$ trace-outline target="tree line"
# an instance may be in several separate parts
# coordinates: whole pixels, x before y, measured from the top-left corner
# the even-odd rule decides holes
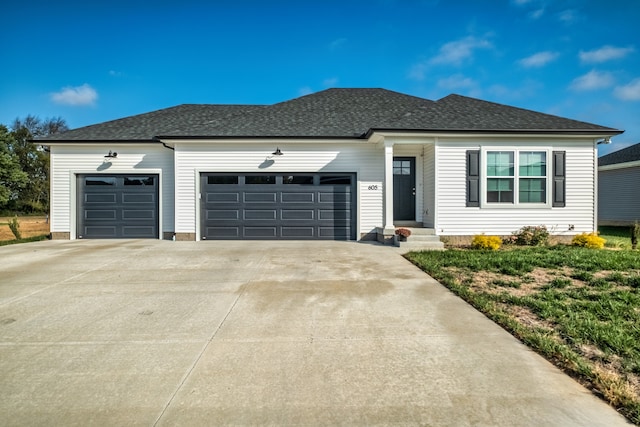
[[[47,136],[65,131],[69,129],[64,119],[57,117],[42,120],[35,116],[29,115],[23,119],[16,118],[10,126],[0,125],[0,212],[20,212],[24,213],[47,212],[49,208],[49,153],[47,149],[32,142],[33,138]]]

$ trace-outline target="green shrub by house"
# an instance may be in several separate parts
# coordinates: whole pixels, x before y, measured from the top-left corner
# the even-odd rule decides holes
[[[512,234],[505,242],[511,243],[522,246],[539,246],[546,245],[549,237],[549,233],[545,225],[540,226],[525,226]]]

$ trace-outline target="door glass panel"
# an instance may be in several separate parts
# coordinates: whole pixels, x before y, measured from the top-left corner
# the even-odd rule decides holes
[[[393,162],[393,174],[396,175],[411,175],[411,161],[407,160],[401,160],[403,161],[395,160]]]
[[[288,184],[309,185],[313,185],[313,176],[283,176],[283,184]]]
[[[245,179],[245,184],[275,184],[275,176],[246,176]]]
[[[208,176],[207,179],[207,184],[211,185],[222,184],[238,184],[238,176],[217,175],[215,176]]]
[[[104,186],[102,185],[112,186],[116,185],[116,178],[114,177],[86,177],[85,180],[85,185],[90,186],[99,186],[97,185]]]
[[[146,186],[151,185],[152,187],[155,183],[155,178],[151,176],[129,176],[124,178],[124,185],[127,186],[131,185],[140,186]]]
[[[320,185],[350,185],[351,183],[351,177],[349,176],[321,176],[320,179]]]

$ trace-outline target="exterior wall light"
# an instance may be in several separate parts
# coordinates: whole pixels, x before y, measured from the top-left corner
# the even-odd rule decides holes
[[[277,156],[282,156],[283,154],[281,150],[277,147],[277,149],[271,154]]]
[[[117,158],[117,152],[113,152],[110,150],[107,155],[104,156],[105,158],[110,159]]]

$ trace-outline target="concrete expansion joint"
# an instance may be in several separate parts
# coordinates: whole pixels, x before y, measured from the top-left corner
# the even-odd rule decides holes
[[[192,373],[202,358],[207,349],[226,321],[230,314],[234,309],[241,296],[244,294],[244,290],[239,292],[225,315],[220,323],[209,337],[196,357],[179,382],[177,386],[153,424],[153,426],[157,426],[169,407],[175,399],[176,396],[183,387],[185,383]]]

